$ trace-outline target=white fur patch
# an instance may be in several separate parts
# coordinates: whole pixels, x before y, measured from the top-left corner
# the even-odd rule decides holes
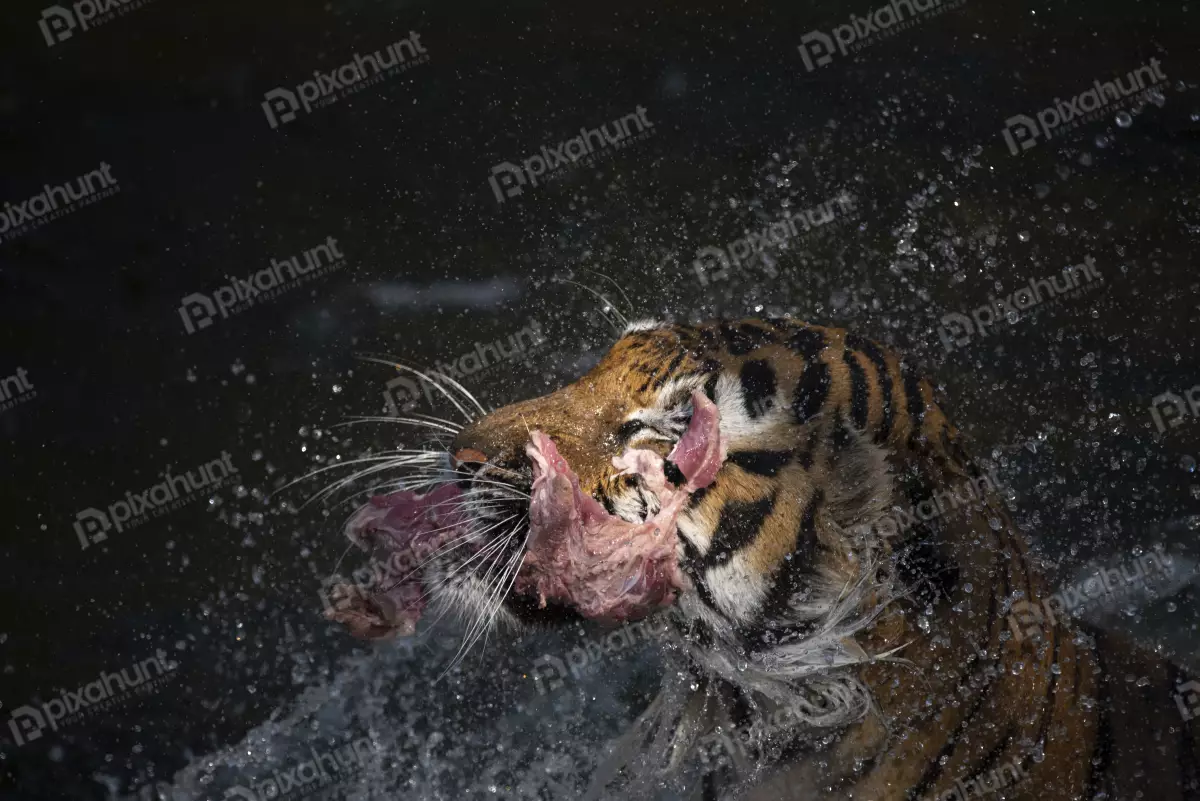
[[[622,333],[622,336],[641,331],[654,330],[667,327],[669,324],[663,321],[659,321],[652,318],[646,318],[634,321],[628,324]]]
[[[749,565],[747,554],[737,553],[725,564],[709,569],[704,576],[704,580],[715,603],[728,617],[738,622],[748,622],[752,620],[765,599],[769,589],[767,577]]]
[[[778,423],[784,422],[786,413],[777,390],[774,403],[769,407],[764,406],[763,414],[757,418],[751,417],[747,409],[740,379],[730,373],[722,373],[717,381],[714,394],[716,403],[720,412],[720,427],[728,442],[729,450],[740,450],[746,447],[759,448],[768,440],[769,433]]]

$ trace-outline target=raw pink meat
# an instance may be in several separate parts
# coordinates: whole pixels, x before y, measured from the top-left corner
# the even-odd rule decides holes
[[[692,493],[711,484],[727,456],[725,442],[719,431],[719,410],[703,393],[694,392],[692,421],[668,457],[686,478],[684,486],[672,486],[665,477],[663,457],[647,449],[630,449],[612,462],[622,474],[636,474],[660,502],[660,510],[643,523],[630,523],[608,513],[595,499],[581,491],[578,478],[547,435],[535,430],[526,451],[534,465],[527,550],[516,580],[516,591],[538,596],[543,607],[549,599],[569,605],[585,617],[612,622],[638,619],[673,601],[683,582],[678,565],[676,519]],[[422,496],[408,490],[374,497],[347,522],[346,536],[385,565],[381,575],[368,586],[335,585],[330,592],[331,607],[325,617],[346,624],[355,636],[373,639],[412,634],[425,606],[426,592],[418,569],[431,555],[468,531],[459,503],[463,495],[455,484],[447,484]],[[476,543],[453,546],[476,551]]]
[[[326,618],[346,624],[353,635],[365,639],[385,639],[398,635],[412,635],[425,606],[425,595],[418,568],[435,552],[464,531],[466,521],[460,510],[461,490],[454,484],[446,484],[424,495],[403,491],[372,497],[347,523],[345,534],[358,546],[376,557],[381,566],[369,586],[335,585],[330,591],[331,610],[326,611]]]
[[[630,449],[612,462],[623,474],[637,474],[660,501],[660,509],[643,523],[630,523],[607,512],[595,499],[581,491],[578,478],[558,452],[552,440],[540,431],[534,431],[526,451],[534,466],[528,549],[517,582],[517,590],[538,596],[543,607],[551,599],[570,605],[585,617],[612,622],[638,619],[675,600],[675,592],[683,586],[678,561],[677,517],[693,492],[712,483],[726,456],[725,443],[720,433],[718,407],[697,391],[693,395],[693,415],[688,429],[668,456],[687,480],[681,488],[667,483],[662,456],[645,449]]]

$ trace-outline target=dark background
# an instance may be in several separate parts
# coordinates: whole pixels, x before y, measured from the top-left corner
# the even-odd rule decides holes
[[[851,326],[914,356],[944,389],[950,414],[1005,478],[1015,510],[1060,578],[1099,558],[1165,542],[1186,555],[1200,527],[1200,419],[1158,435],[1147,412],[1151,396],[1199,385],[1197,243],[1200,238],[1200,7],[1192,3],[967,3],[808,73],[796,49],[801,36],[880,5],[711,3],[298,3],[159,0],[49,48],[37,27],[43,4],[20,1],[0,11],[0,201],[16,202],[109,162],[121,192],[0,246],[0,378],[25,368],[37,396],[0,414],[0,509],[0,795],[15,799],[108,798],[202,763],[367,651],[321,619],[317,590],[345,550],[339,531],[349,505],[302,505],[322,482],[279,490],[311,468],[421,439],[389,423],[334,428],[354,415],[381,415],[389,369],[354,357],[385,352],[421,365],[451,359],[539,320],[550,342],[533,356],[491,369],[467,385],[491,406],[542,393],[581,373],[612,341],[595,299],[561,277],[619,296],[594,270],[620,284],[624,313],[682,319],[788,313],[814,322]],[[1133,70],[1156,56],[1169,84],[1122,127],[1113,114],[1014,157],[1000,135],[1004,121]],[[7,713],[150,657],[161,647],[181,665],[170,685],[19,747],[8,740]],[[690,267],[697,247],[724,244],[779,217],[784,203],[807,208],[845,190],[858,198],[858,216],[777,253],[778,279],[756,269],[703,288]],[[181,298],[313,247],[333,235],[349,266],[188,336],[176,312]],[[273,131],[260,110],[262,95],[395,42],[416,30],[431,60]],[[241,480],[84,551],[71,529],[75,514],[219,457],[228,450]],[[654,135],[500,205],[488,185],[489,169],[632,112],[642,105]],[[1105,283],[947,355],[936,337],[937,322],[1089,256],[1095,257]],[[476,666],[432,688],[411,685],[417,706],[434,693],[485,718],[521,690],[524,641],[502,646],[493,641]],[[1198,603],[1187,590],[1117,623],[1193,659]],[[413,677],[449,655],[430,649],[413,660]],[[387,798],[382,779],[338,791]],[[417,778],[402,790],[415,799],[432,790]],[[409,775],[403,757],[378,770]]]

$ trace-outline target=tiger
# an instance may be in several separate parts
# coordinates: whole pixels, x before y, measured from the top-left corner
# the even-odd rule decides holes
[[[424,563],[432,593],[446,606],[486,613],[491,624],[524,628],[579,620],[568,606],[497,587],[487,577],[497,563],[521,559],[521,528],[532,477],[528,448],[532,429],[548,435],[579,476],[580,488],[620,519],[639,523],[657,511],[658,501],[639,476],[613,470],[613,459],[632,446],[667,456],[686,430],[699,392],[716,406],[727,453],[713,483],[693,494],[679,518],[677,558],[683,587],[662,614],[678,670],[666,670],[661,691],[593,778],[592,798],[676,771],[705,738],[751,732],[733,758],[707,765],[693,791],[699,799],[843,798],[876,801],[964,800],[974,795],[1044,801],[1200,798],[1196,739],[1180,701],[1180,688],[1197,687],[1171,659],[1047,610],[1051,594],[1024,534],[1012,523],[999,479],[968,456],[964,438],[943,412],[943,398],[911,362],[863,335],[790,319],[720,319],[694,324],[646,320],[632,323],[590,372],[552,393],[482,413],[454,431],[436,463],[443,478],[463,488],[476,530],[499,540],[489,560],[449,550]]]

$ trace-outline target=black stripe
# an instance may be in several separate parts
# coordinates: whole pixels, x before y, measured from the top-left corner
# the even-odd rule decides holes
[[[727,461],[752,474],[772,477],[776,475],[780,469],[789,463],[794,455],[793,451],[741,451],[728,454]]]
[[[791,350],[802,355],[807,362],[813,362],[817,361],[821,352],[827,345],[827,341],[823,334],[811,328],[801,328],[790,335],[785,344]]]
[[[831,375],[828,366],[821,362],[816,361],[808,363],[796,387],[792,404],[792,410],[798,424],[805,424],[818,414],[826,402],[831,384]]]
[[[861,352],[871,361],[875,368],[881,396],[882,408],[882,419],[877,434],[877,441],[882,442],[886,440],[891,432],[894,417],[892,380],[884,352],[876,343],[866,338],[850,333],[845,340],[848,347]]]
[[[923,798],[938,780],[961,738],[991,696],[991,692],[1000,681],[993,673],[990,683],[979,692],[971,688],[969,678],[965,682],[968,690],[976,693],[976,700],[963,719],[944,743],[937,756],[931,760],[918,784],[909,790],[905,798],[912,800]],[[988,620],[984,642],[975,647],[977,652],[982,649],[999,634],[992,629],[997,619],[997,593],[993,592],[989,594]],[[1011,589],[1007,583],[1007,574],[1001,570],[1005,585],[1002,589],[1002,597],[1007,598]]]
[[[677,369],[683,361],[688,355],[686,350],[680,350],[663,371],[653,380],[653,387],[657,389],[661,388]]]
[[[963,784],[975,782],[975,788],[983,793],[989,793],[1000,789],[1001,784],[998,780],[994,788],[990,783],[986,792],[978,784],[979,777],[995,770],[1002,757],[1015,738],[1017,730],[1015,725],[1008,728],[999,742],[981,759],[979,764],[970,769],[969,777]],[[1021,772],[1025,772],[1024,766]]]
[[[920,391],[920,375],[906,362],[901,362],[901,371],[906,399],[907,410],[911,425],[910,440],[920,435],[925,413],[925,404]]]
[[[806,444],[803,448],[797,451],[796,458],[797,463],[807,470],[812,468],[819,437],[819,431],[812,431]]]
[[[752,543],[766,520],[774,509],[777,495],[773,492],[770,496],[757,501],[747,502],[728,501],[721,511],[708,552],[704,555],[704,568],[710,568],[725,564],[742,548]]]
[[[1044,716],[1039,731],[1037,743],[1042,747],[1046,743],[1050,728],[1054,719],[1055,705],[1055,696],[1059,674],[1051,672],[1047,687],[1045,699],[1041,707],[1040,713]],[[1050,627],[1048,633],[1053,639],[1054,654],[1051,664],[1059,665],[1061,641],[1056,632],[1056,628]],[[1022,770],[1026,772],[1033,759],[1033,755],[1029,754],[1022,761]]]
[[[703,603],[714,611],[718,611],[715,602],[707,585],[703,579],[701,566],[703,559],[695,545],[688,538],[681,537],[684,547],[684,557],[682,561],[682,567],[684,571],[692,580],[698,595]]]
[[[982,476],[981,470],[968,456],[960,443],[951,439],[949,426],[943,426],[940,434],[940,438],[943,449],[959,467],[971,476],[975,478]]]
[[[834,411],[834,421],[830,435],[831,439],[831,452],[836,455],[845,451],[856,441],[852,429],[845,425],[841,409],[840,408]]]
[[[869,421],[869,402],[868,386],[865,372],[860,364],[851,351],[845,351],[842,357],[849,369],[851,388],[851,402],[850,407],[851,421],[856,428],[861,431],[866,429]]]
[[[700,488],[693,492],[687,503],[687,508],[692,508],[698,506],[704,499],[707,494],[716,486],[717,481],[716,479],[706,487]]]
[[[740,379],[743,396],[743,403],[747,413],[751,419],[756,419],[769,410],[768,402],[773,402],[777,387],[776,372],[767,360],[748,360],[741,366]]]
[[[680,469],[675,463],[668,459],[664,459],[664,463],[663,468],[666,479],[671,483],[677,486],[683,486],[686,482],[686,478]]]
[[[781,563],[775,575],[772,588],[767,594],[761,607],[758,626],[747,633],[747,638],[752,638],[766,630],[768,621],[785,618],[789,601],[797,592],[801,591],[814,563],[817,546],[815,515],[823,499],[823,492],[817,489],[803,511],[794,546],[789,558]]]
[[[1196,743],[1189,720],[1178,723],[1177,761],[1180,773],[1180,782],[1183,798],[1192,801],[1200,796],[1200,770],[1196,758]],[[1189,677],[1175,663],[1168,663],[1168,696],[1173,702],[1179,685],[1186,682]]]
[[[1097,643],[1092,652],[1098,666],[1097,679],[1100,685],[1096,694],[1096,706],[1100,717],[1093,757],[1088,762],[1090,767],[1085,799],[1094,799],[1100,790],[1102,781],[1106,787],[1109,783],[1107,775],[1112,754],[1112,732],[1111,728],[1109,690],[1108,682],[1109,678]]]
[[[739,356],[745,355],[774,342],[775,338],[771,331],[745,323],[736,324],[721,323],[720,330],[726,341],[728,350],[732,355]]]

